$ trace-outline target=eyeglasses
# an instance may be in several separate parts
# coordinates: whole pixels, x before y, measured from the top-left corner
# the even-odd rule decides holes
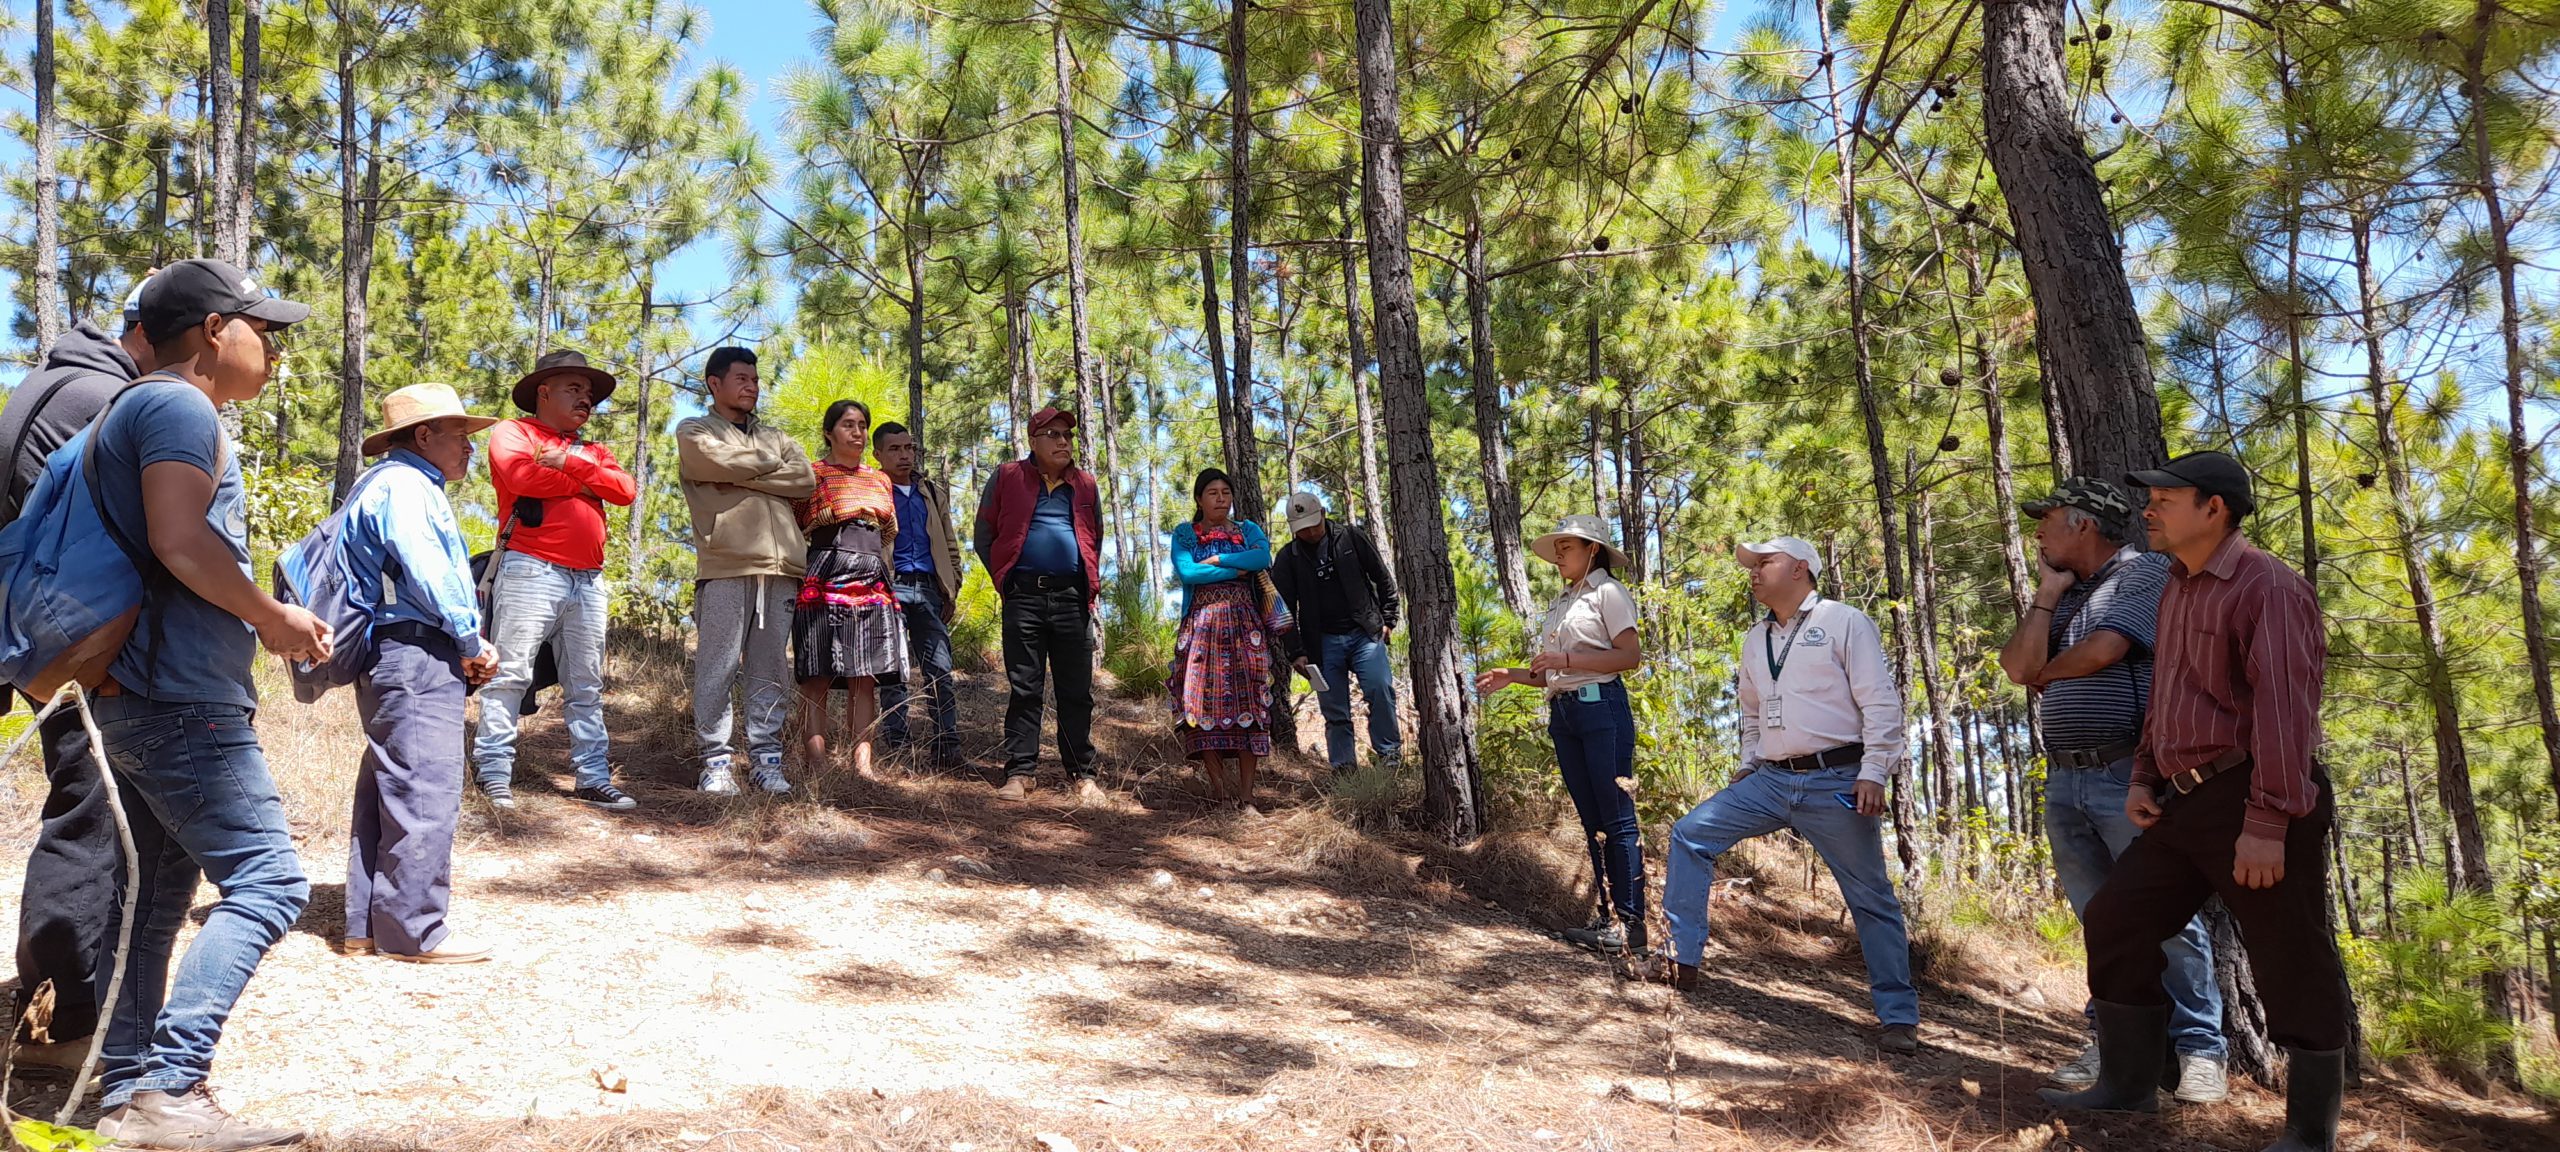
[[[1074,439],[1073,430],[1050,428],[1033,433],[1031,439],[1052,439],[1070,442]]]

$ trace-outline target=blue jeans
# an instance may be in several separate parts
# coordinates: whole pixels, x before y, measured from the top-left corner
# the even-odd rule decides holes
[[[1765,767],[1723,788],[1674,825],[1668,850],[1664,909],[1678,963],[1697,965],[1708,935],[1707,911],[1716,858],[1740,841],[1790,828],[1811,844],[1829,868],[1854,919],[1868,971],[1874,1007],[1883,1026],[1918,1024],[1918,1000],[1912,981],[1906,924],[1890,880],[1882,844],[1880,819],[1860,815],[1837,799],[1853,792],[1859,766],[1853,764],[1803,774]]]
[[[2105,883],[2114,863],[2142,832],[2123,813],[2133,765],[2130,757],[2098,769],[2052,768],[2046,781],[2044,820],[2056,870],[2074,915],[2082,916]],[[2200,917],[2160,946],[2168,965],[2161,980],[2171,1005],[2171,1033],[2178,1052],[2223,1058],[2226,1052],[2220,991],[2213,968],[2210,937]]]
[[[935,731],[934,747],[937,752],[958,751],[956,687],[952,680],[953,655],[947,623],[941,613],[940,584],[928,576],[928,583],[908,583],[903,576],[892,588],[903,617],[910,650],[910,679],[922,679]],[[907,681],[879,685],[883,741],[892,750],[909,743],[907,703],[913,693]]]
[[[1549,701],[1549,729],[1564,782],[1581,822],[1595,877],[1622,923],[1641,923],[1645,912],[1645,885],[1638,818],[1633,794],[1618,782],[1632,777],[1636,731],[1625,687],[1619,681],[1592,686],[1598,698],[1586,702],[1570,691]]]
[[[1326,725],[1328,761],[1335,770],[1349,770],[1358,764],[1351,712],[1350,681],[1356,673],[1366,709],[1369,741],[1374,754],[1381,759],[1400,755],[1401,743],[1388,645],[1365,632],[1323,634],[1319,639],[1318,664],[1329,686],[1317,697]]]
[[[108,1025],[102,1073],[104,1108],[120,1107],[139,1091],[184,1092],[207,1078],[223,1025],[266,952],[282,937],[308,904],[310,889],[293,846],[281,798],[269,774],[248,710],[235,705],[158,703],[130,694],[92,700],[108,758],[116,772],[140,865],[132,947]],[[221,895],[170,979],[173,943],[190,910],[200,876],[213,882]]]
[[[492,591],[491,635],[501,657],[498,673],[480,692],[480,720],[472,755],[475,774],[482,782],[507,783],[513,774],[522,697],[531,682],[534,658],[545,641],[553,645],[565,701],[565,721],[571,740],[571,758],[578,788],[595,787],[611,783],[603,700],[603,654],[608,606],[600,571],[568,569],[522,553],[505,553]]]

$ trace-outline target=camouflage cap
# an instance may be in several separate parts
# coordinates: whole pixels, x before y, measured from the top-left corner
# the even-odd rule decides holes
[[[2124,489],[2103,479],[2091,477],[2072,477],[2062,482],[2050,495],[2021,504],[2021,511],[2031,517],[2040,517],[2053,509],[2065,507],[2078,509],[2096,518],[2111,537],[2121,538],[2134,515],[2134,505]]]

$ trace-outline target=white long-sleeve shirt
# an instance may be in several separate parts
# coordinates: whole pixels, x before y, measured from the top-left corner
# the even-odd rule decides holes
[[[1904,709],[1874,622],[1856,607],[1810,593],[1789,626],[1779,626],[1767,615],[1743,637],[1738,682],[1741,723],[1741,759],[1746,768],[1757,769],[1763,761],[1791,759],[1854,743],[1864,744],[1858,779],[1883,785],[1903,754]],[[1771,674],[1771,655],[1784,665],[1782,674]],[[1773,726],[1769,701],[1777,702]]]

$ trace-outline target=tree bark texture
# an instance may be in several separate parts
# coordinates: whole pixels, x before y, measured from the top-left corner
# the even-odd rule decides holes
[[[333,487],[333,506],[345,500],[361,470],[366,402],[367,289],[372,260],[370,164],[360,164],[361,144],[357,129],[356,30],[349,25],[346,4],[337,7],[339,45],[337,62],[341,239],[342,338],[340,372],[339,441]]]
[[[1431,409],[1421,352],[1407,226],[1395,33],[1388,0],[1355,0],[1357,68],[1362,114],[1363,208],[1390,454],[1392,514],[1400,542],[1395,561],[1408,600],[1407,623],[1427,822],[1446,841],[1463,844],[1482,833],[1484,813],[1474,714],[1456,627],[1458,600],[1442,515],[1443,493],[1433,453]]]
[[[231,183],[232,197],[229,203],[231,249],[222,257],[245,269],[251,264],[255,235],[257,132],[260,125],[259,87],[262,76],[262,32],[264,0],[241,0],[242,22],[238,96],[235,107],[235,134],[229,168],[235,175]]]
[[[59,187],[60,125],[55,96],[54,0],[35,0],[33,77],[35,115],[34,174],[34,234],[30,259],[32,270],[36,337],[36,363],[40,365],[67,327],[67,308],[62,290]]]
[[[1379,458],[1377,417],[1368,370],[1371,360],[1363,341],[1361,308],[1357,286],[1357,255],[1351,245],[1347,219],[1342,271],[1350,381],[1353,397],[1360,461],[1363,509],[1376,543],[1382,554],[1393,556],[1394,551]]]
[[[1519,494],[1510,474],[1510,456],[1493,335],[1486,243],[1478,192],[1469,189],[1463,237],[1472,403],[1492,555],[1499,591],[1507,611],[1515,617],[1526,617],[1531,609]]]
[[[1984,7],[1984,107],[1988,149],[2035,305],[2035,327],[2043,387],[2056,399],[2070,469],[2116,480],[2127,471],[2155,467],[2166,459],[2162,427],[2143,330],[2101,184],[2074,121],[2075,93],[2064,68],[2064,0],[1986,0]]]
[[[1096,380],[1090,327],[1085,243],[1081,220],[1081,195],[1074,127],[1073,91],[1064,15],[1052,19],[1052,49],[1056,85],[1056,117],[1060,151],[1062,205],[1067,252],[1072,367],[1075,378],[1075,405],[1080,428],[1093,429]]]
[[[1226,429],[1227,467],[1240,517],[1259,522],[1270,515],[1260,483],[1253,364],[1253,292],[1250,236],[1252,111],[1246,36],[1249,0],[1231,0],[1226,57],[1229,109],[1228,192],[1231,333],[1234,343],[1229,376],[1231,424]]]
[[[233,154],[237,137],[230,0],[206,0],[205,9],[211,142],[207,151],[212,174],[212,254],[217,258],[237,264],[233,209],[239,180]]]

